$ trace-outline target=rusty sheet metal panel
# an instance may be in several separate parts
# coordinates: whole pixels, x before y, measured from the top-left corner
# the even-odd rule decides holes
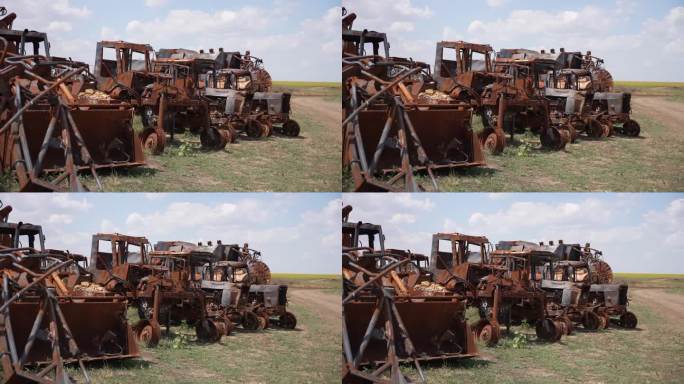
[[[463,358],[469,358],[475,356],[477,352],[472,335],[464,319],[458,317],[465,310],[463,302],[446,300],[433,301],[395,302],[396,306],[413,344],[419,360]],[[374,310],[376,306],[374,302],[354,302],[344,305],[345,320],[349,334],[352,350],[358,350]],[[373,363],[382,364],[387,360],[386,340],[375,337],[369,343],[360,365],[365,365]],[[400,360],[406,360],[407,356],[402,356],[401,350],[396,352]],[[382,314],[378,323],[385,323],[385,318]]]
[[[411,110],[407,112],[423,147],[430,161],[434,163],[436,167],[444,166],[455,167],[466,167],[483,165],[485,161],[481,148],[470,126],[471,110],[452,108],[441,108],[425,110]],[[363,141],[366,158],[372,158],[380,140],[387,114],[386,110],[374,109],[359,112],[359,118],[360,130]],[[377,169],[396,169],[401,168],[401,158],[399,149],[388,147],[383,152],[377,165]]]
[[[76,344],[84,355],[83,360],[105,360],[138,357],[140,353],[130,326],[125,319],[127,305],[125,300],[108,298],[90,298],[70,301],[61,301],[59,305],[73,334]],[[33,302],[18,302],[10,305],[10,313],[16,345],[19,350],[23,350],[30,334],[32,325],[40,306],[39,301]],[[37,342],[31,350],[26,360],[26,364],[43,364],[50,363],[53,357],[50,343]],[[64,351],[62,357],[67,362],[75,360],[75,356],[70,356]],[[42,325],[44,329],[48,327],[49,320],[47,316],[43,320]]]
[[[139,166],[144,164],[144,156],[140,140],[133,130],[132,125],[133,113],[132,109],[105,109],[93,107],[89,109],[74,108],[71,112],[95,164],[96,168],[121,167]],[[27,110],[24,115],[24,124],[31,129],[26,129],[29,152],[32,158],[37,158],[46,133],[50,118],[50,113],[46,110]],[[44,170],[49,171],[54,171],[65,166],[64,151],[57,147],[49,147],[44,162]],[[61,132],[55,131],[53,137],[58,137]],[[77,140],[72,133],[73,141]]]

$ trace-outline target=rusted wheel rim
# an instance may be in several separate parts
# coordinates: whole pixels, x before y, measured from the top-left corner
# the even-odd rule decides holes
[[[563,317],[561,320],[564,322],[565,326],[565,334],[567,335],[571,335],[574,331],[574,325],[572,321],[567,317]]]
[[[488,344],[489,344],[492,338],[492,326],[489,324],[485,324],[481,329],[479,333],[479,339],[484,342]]]
[[[226,137],[221,133],[221,131],[211,126],[200,134],[200,140],[203,147],[208,149],[219,150],[224,148],[228,141]]]
[[[606,321],[604,316],[598,316],[598,329],[604,329],[606,326]]]
[[[590,119],[586,127],[587,133],[590,137],[597,138],[601,137],[601,136],[603,132],[603,128],[601,124],[598,120],[594,119]]]
[[[227,336],[231,335],[235,327],[235,326],[230,320],[226,319],[223,320],[223,321],[225,325],[225,332],[226,336]]]
[[[151,325],[145,325],[140,331],[138,335],[139,340],[146,345],[149,344],[153,337],[153,329]]]
[[[620,317],[620,322],[621,326],[628,329],[632,329],[636,328],[637,324],[637,317],[631,312],[627,312]]]
[[[560,130],[554,127],[552,127],[543,132],[540,138],[541,142],[544,147],[555,150],[562,150],[566,145],[569,141],[570,136],[568,132]]]
[[[257,321],[259,322],[259,326],[258,324],[257,329],[261,331],[262,330],[266,329],[268,326],[268,322],[265,317],[261,316],[260,315],[257,319]]]
[[[600,136],[601,138],[605,138],[609,136],[610,134],[611,129],[609,124],[601,124],[601,132]]]
[[[556,325],[554,321],[547,318],[548,319],[543,319],[537,322],[535,329],[537,337],[542,340],[549,341],[553,341],[557,339],[557,334],[560,330]]]
[[[210,320],[206,320],[197,323],[196,328],[196,335],[198,340],[202,342],[214,342],[221,338],[220,337],[219,329],[217,328],[217,324]]]
[[[254,120],[247,124],[246,130],[247,136],[251,138],[257,138],[261,137],[262,133],[262,129],[260,125],[257,121]]]
[[[248,311],[244,313],[242,325],[246,330],[253,330],[251,331],[257,330],[260,324],[259,323],[259,318],[254,312]]]
[[[600,324],[600,319],[598,315],[596,313],[592,312],[586,312],[585,317],[583,323],[584,328],[588,329],[589,330],[595,330],[599,328]]]
[[[567,124],[565,128],[569,134],[569,142],[571,143],[575,143],[578,135],[574,125],[570,124]]]
[[[497,135],[494,133],[490,133],[486,138],[484,143],[484,147],[487,152],[487,153],[494,154],[498,153],[497,148]]]
[[[138,331],[137,336],[138,341],[147,347],[153,347],[157,345],[159,341],[160,337],[160,329],[155,327],[153,324],[146,324]]]
[[[279,319],[279,323],[282,328],[289,329],[294,329],[296,326],[297,321],[295,315],[289,312],[284,313],[286,314],[281,315]]]
[[[163,152],[163,147],[160,145],[161,141],[157,133],[155,132],[151,132],[146,135],[144,142],[144,147],[152,153],[157,155]]]
[[[226,335],[227,331],[226,324],[222,321],[212,321],[217,330],[217,336],[218,336],[216,341],[220,340],[222,336]]]

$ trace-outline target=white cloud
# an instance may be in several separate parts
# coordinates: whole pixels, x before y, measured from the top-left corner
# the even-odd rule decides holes
[[[389,222],[393,224],[410,224],[415,222],[416,220],[415,216],[411,214],[400,213],[397,213],[393,214]]]
[[[569,51],[582,51],[591,50],[594,55],[605,59],[606,67],[617,80],[649,80],[676,81],[684,79],[679,69],[684,65],[684,22],[684,6],[672,7],[663,18],[650,18],[640,24],[635,32],[632,19],[636,11],[636,3],[628,0],[617,0],[613,6],[590,5],[574,9],[568,4],[569,9],[554,11],[535,9],[521,9],[513,10],[504,17],[481,17],[470,22],[466,29],[467,33],[466,40],[491,44],[496,49],[521,47],[538,50],[562,47]],[[634,55],[634,51],[640,51],[639,55]],[[625,30],[630,32],[615,32]]]
[[[50,22],[47,28],[48,33],[49,32],[55,31],[62,32],[71,31],[72,27],[71,23],[62,21],[53,21],[51,22]]]
[[[48,217],[48,223],[53,224],[69,224],[73,222],[73,218],[71,215],[65,214],[50,214]]]
[[[55,194],[50,200],[52,204],[54,204],[58,207],[64,209],[70,209],[78,211],[86,211],[93,206],[84,198],[79,199],[68,194]]]
[[[413,23],[412,22],[404,21],[396,21],[398,22],[393,22],[390,26],[389,31],[394,32],[410,32],[414,30],[415,28]]]
[[[510,1],[508,0],[486,0],[488,6],[493,8],[500,7],[508,3]]]
[[[157,7],[165,5],[168,3],[168,0],[144,0],[146,6],[149,7]]]

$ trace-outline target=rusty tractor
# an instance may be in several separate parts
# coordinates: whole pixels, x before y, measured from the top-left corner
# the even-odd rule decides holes
[[[506,74],[494,71],[493,64],[493,50],[491,46],[483,44],[477,44],[460,41],[440,41],[436,46],[434,73],[433,77],[437,83],[438,89],[457,99],[470,102],[482,119],[484,129],[477,134],[484,148],[490,153],[500,153],[506,145],[504,126],[504,117],[506,113],[506,102],[501,100],[507,93],[501,92],[512,79]],[[496,87],[497,92],[489,92],[485,90]]]
[[[606,328],[611,324],[630,329],[635,328],[638,321],[636,315],[628,309],[628,284],[614,284],[612,270],[609,265],[602,258],[602,252],[591,248],[589,242],[583,246],[576,244],[569,244],[559,241],[557,246],[550,242],[546,247],[551,249],[555,248],[555,253],[561,257],[557,263],[548,263],[545,267],[545,288],[553,298],[551,305],[557,310],[568,312],[571,319],[578,323],[582,323],[585,328],[592,330]]]
[[[270,284],[250,274],[247,261],[221,261],[205,264],[201,274],[200,287],[211,295],[213,299],[213,303],[225,311],[233,323],[241,325],[243,329],[252,331],[265,329],[274,324],[286,329],[294,329],[297,323],[296,316],[287,310],[287,286]]]
[[[342,257],[343,281],[343,355],[345,363],[343,371],[343,382],[348,383],[361,381],[386,382],[390,376],[394,382],[407,382],[408,378],[401,370],[400,362],[413,363],[422,382],[426,381],[419,362],[424,361],[471,358],[479,354],[465,317],[465,297],[447,290],[432,281],[429,274],[419,265],[426,257],[416,256],[409,252],[396,252],[385,249],[381,226],[362,222],[355,223],[343,222],[342,229],[343,250]]]
[[[506,74],[511,77],[511,82],[497,87],[496,83],[484,97],[494,97],[498,92],[506,95],[502,99],[506,104],[508,115],[504,114],[504,130],[513,137],[514,132],[519,132],[529,128],[532,132],[539,134],[541,145],[547,149],[561,150],[570,142],[575,133],[572,132],[572,126],[555,124],[550,118],[549,103],[540,87],[547,73],[557,67],[556,60],[539,56],[533,51],[522,49],[502,49],[497,54],[494,64],[494,71]]]
[[[342,32],[343,51],[342,56],[343,104],[343,165],[349,168],[356,191],[417,191],[426,189],[417,183],[413,173],[419,171],[427,173],[433,190],[439,190],[434,174],[436,170],[482,166],[486,163],[480,141],[471,126],[473,108],[470,103],[458,100],[438,90],[430,73],[430,65],[404,58],[390,57],[388,40],[384,33],[351,29],[356,15],[344,13]]]
[[[140,353],[132,330],[126,319],[127,298],[93,283],[91,274],[86,270],[87,260],[82,256],[63,251],[45,248],[45,238],[40,225],[8,222],[11,206],[0,209],[0,277],[2,281],[0,316],[0,346],[3,383],[60,383],[73,382],[65,368],[66,364],[76,364],[90,383],[84,364],[93,361],[125,359],[139,357]]]
[[[0,41],[2,51],[0,57],[0,162],[3,170],[13,172],[18,180],[20,191],[86,191],[85,187],[78,178],[79,173],[88,172],[94,177],[98,188],[103,189],[96,171],[104,169],[137,167],[146,164],[141,144],[132,127],[133,114],[131,106],[127,103],[114,100],[96,91],[94,79],[86,64],[51,56],[47,35],[41,32],[12,30],[11,26],[15,16],[11,14],[0,20]]]
[[[195,267],[204,263],[206,257],[214,257],[206,254],[196,264],[190,259],[174,255],[152,251],[147,238],[115,234],[95,234],[92,239],[90,266],[96,282],[129,297],[130,305],[136,307],[141,318],[134,328],[140,341],[149,346],[156,346],[161,336],[161,322],[166,323],[167,331],[173,319],[183,320],[189,325],[194,326],[198,340],[205,342],[217,342],[232,329],[232,325],[219,313],[214,313],[207,310],[204,292],[190,285],[188,265]]]
[[[221,149],[228,143],[227,138],[209,126],[208,107],[206,101],[200,96],[201,76],[207,71],[214,68],[215,61],[193,57],[189,58],[155,57],[153,48],[149,45],[118,41],[103,41],[96,43],[95,74],[99,89],[112,97],[130,102],[141,117],[145,129],[140,135],[145,147],[155,154],[163,153],[168,132],[172,137],[176,131],[187,128],[200,134],[202,146],[212,149]]]
[[[604,61],[592,55],[590,51],[585,54],[578,52],[567,52],[562,47],[557,54],[553,48],[548,54],[542,49],[540,56],[555,58],[559,64],[559,68],[555,71],[549,73],[550,77],[545,92],[554,105],[551,109],[553,119],[559,119],[566,123],[574,125],[576,130],[594,138],[604,137],[612,135],[614,131],[629,136],[638,136],[640,132],[640,124],[630,118],[631,106],[631,94],[624,92],[614,92],[612,75],[603,67]]]
[[[519,324],[524,321],[537,326],[548,322],[555,325],[558,321],[546,311],[545,293],[529,282],[530,269],[539,264],[542,257],[553,257],[553,254],[542,255],[536,254],[534,260],[515,253],[495,251],[487,238],[482,236],[473,236],[456,233],[438,233],[433,236],[430,260],[430,270],[434,275],[435,281],[451,291],[460,292],[468,298],[468,305],[478,309],[480,320],[472,326],[473,331],[480,340],[490,345],[496,345],[501,335],[500,325],[504,324],[509,331],[511,324]],[[554,335],[538,334],[540,338],[549,341],[557,341],[566,330],[559,325],[559,333]]]
[[[257,90],[263,87],[254,78],[254,72],[243,68],[230,68],[207,73],[207,85],[204,91],[204,96],[210,100],[210,113],[212,125],[219,127],[221,131],[228,131],[232,138],[238,133],[244,133],[251,138],[257,138],[270,136],[274,130],[287,136],[296,137],[300,132],[299,124],[294,120],[290,118],[290,93],[261,92]]]

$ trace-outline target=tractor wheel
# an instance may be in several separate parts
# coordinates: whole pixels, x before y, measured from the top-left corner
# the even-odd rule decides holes
[[[560,321],[558,324],[551,319],[547,318],[538,321],[536,325],[535,330],[537,337],[542,340],[551,342],[558,341],[562,335],[562,328]]]
[[[488,154],[498,154],[502,152],[505,146],[505,136],[499,137],[493,129],[487,128],[482,132],[480,134],[480,138],[482,142],[483,147]]]
[[[574,143],[579,136],[580,132],[585,132],[586,128],[586,126],[584,122],[580,120],[576,120],[572,123],[574,130],[574,137],[571,137],[572,143]]]
[[[605,138],[610,136],[612,131],[612,126],[609,122],[605,122],[601,124],[602,129],[601,133],[600,138]]]
[[[488,346],[494,346],[498,343],[499,337],[499,329],[490,323],[486,323],[481,329],[478,335],[479,340],[480,340]]]
[[[261,123],[260,121],[261,129],[261,136],[259,137],[263,138],[272,136],[272,132],[273,130],[272,125],[270,121],[262,121]]]
[[[257,321],[259,325],[257,326],[257,330],[262,331],[267,328],[268,328],[268,319],[263,316],[257,316]]]
[[[286,136],[293,137],[297,137],[300,133],[300,127],[298,123],[294,120],[288,120],[287,122],[283,124],[283,129],[282,127],[283,132]]]
[[[635,120],[629,119],[623,125],[622,130],[624,134],[631,137],[635,137],[639,136],[640,132],[640,125]]]
[[[140,135],[140,139],[143,143],[143,147],[149,151],[154,155],[159,155],[163,153],[165,145],[165,137],[153,128],[146,128]]]
[[[235,325],[227,318],[224,318],[223,321],[225,328],[225,335],[227,336],[231,335],[234,329],[235,329]]]
[[[560,319],[565,325],[565,334],[568,335],[572,335],[574,332],[574,325],[572,321],[566,316],[562,317]]]
[[[262,130],[261,123],[256,120],[252,120],[247,123],[246,129],[246,133],[248,137],[255,139],[260,138],[262,135]]]
[[[210,343],[217,342],[222,336],[219,322],[215,322],[206,318],[204,321],[198,321],[195,327],[197,339],[201,342],[206,343]]]
[[[588,136],[594,138],[599,138],[602,136],[603,132],[603,127],[601,123],[596,119],[594,118],[590,118],[587,122],[585,131]]]
[[[279,326],[285,329],[295,329],[297,322],[295,315],[290,312],[286,312],[280,316],[279,319]]]
[[[137,341],[142,344],[146,347],[151,348],[157,346],[161,337],[161,328],[158,322],[151,320],[140,320],[134,327],[136,334]]]
[[[599,321],[598,329],[605,329],[606,327],[606,319],[604,316],[600,315],[598,315],[598,323]]]
[[[627,312],[620,316],[620,326],[621,326],[627,329],[632,329],[636,328],[638,321],[636,316],[634,313],[627,311],[629,312]]]
[[[254,312],[250,311],[245,311],[243,315],[242,324],[243,328],[247,330],[253,331],[257,330],[260,324],[259,321],[259,316],[257,316]]]
[[[597,330],[600,326],[600,322],[601,322],[600,318],[595,312],[589,311],[585,313],[583,320],[583,327],[588,330]]]
[[[203,148],[214,150],[219,150],[224,149],[228,141],[225,135],[221,134],[220,130],[212,127],[211,127],[201,132],[200,137],[201,144]]]
[[[542,146],[549,149],[556,150],[560,150],[564,149],[567,144],[570,140],[570,133],[564,130],[560,130],[554,127],[549,127],[546,131],[542,132],[540,138]]]
[[[569,136],[569,142],[571,143],[575,143],[578,136],[578,134],[573,124],[568,123],[568,124],[565,125],[564,128],[568,132]]]

